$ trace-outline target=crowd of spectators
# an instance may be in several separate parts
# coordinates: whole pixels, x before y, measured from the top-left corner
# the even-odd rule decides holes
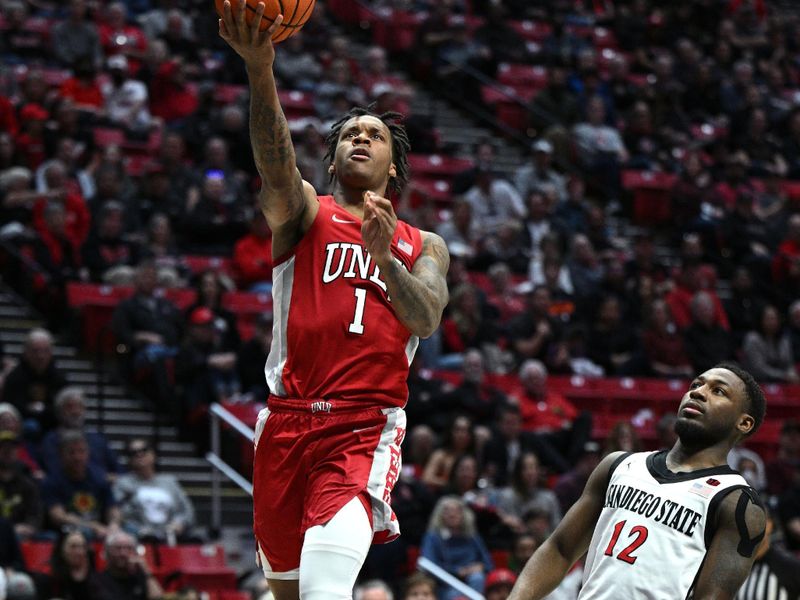
[[[800,348],[800,217],[787,182],[800,178],[800,19],[758,2],[699,0],[667,4],[646,0],[593,2],[509,0],[368,1],[375,11],[407,11],[420,16],[413,52],[397,56],[336,24],[333,3],[317,2],[314,19],[280,47],[275,67],[280,89],[311,98],[300,114],[290,114],[299,168],[321,193],[327,190],[326,125],[356,103],[403,111],[415,153],[466,153],[474,166],[454,175],[446,207],[419,202],[415,180],[396,204],[401,217],[443,236],[451,252],[450,303],[437,334],[422,343],[409,379],[409,433],[393,503],[405,529],[401,541],[374,550],[363,573],[397,587],[410,548],[417,548],[462,580],[500,600],[513,582],[513,572],[495,569],[492,552],[503,551],[516,572],[574,502],[593,467],[606,451],[644,448],[632,424],[623,422],[598,441],[591,417],[548,388],[548,375],[684,379],[723,360],[738,360],[762,382],[797,384]],[[59,334],[70,321],[65,289],[69,281],[133,287],[133,294],[116,308],[111,324],[123,374],[186,432],[197,431],[209,402],[261,401],[266,393],[262,369],[271,338],[271,314],[260,315],[246,334],[221,300],[226,290],[270,293],[272,260],[269,230],[254,200],[259,186],[249,148],[244,66],[217,36],[217,17],[208,3],[195,0],[69,1],[3,0],[0,5],[0,237],[5,253],[17,254],[34,275],[24,283],[33,301]],[[194,540],[191,507],[173,479],[155,471],[155,448],[145,439],[128,443],[130,472],[125,473],[103,437],[84,426],[85,398],[54,366],[51,333],[32,330],[18,364],[4,358],[0,372],[0,487],[4,517],[21,540],[61,530],[51,583],[56,593],[90,599],[89,588],[115,594],[135,543],[123,532],[158,539]],[[544,79],[530,102],[526,160],[511,172],[498,172],[496,152],[503,139],[487,138],[469,149],[443,146],[434,121],[411,111],[417,84],[480,102],[482,80],[498,78],[507,63],[539,67]],[[766,461],[750,451],[731,459],[774,501],[776,522],[791,550],[800,550],[800,425],[787,421],[781,432],[777,456]],[[668,225],[627,227],[634,212],[621,174],[627,170],[671,175]],[[86,541],[107,539],[110,572],[95,583]],[[456,594],[415,575],[405,597],[453,598]],[[231,257],[229,272],[191,270],[186,255]],[[161,294],[161,288],[194,288],[194,303],[180,308]],[[370,581],[357,590],[357,598],[389,597],[386,585]],[[150,598],[159,594],[141,568],[131,584]],[[658,447],[670,446],[670,417],[663,417]],[[533,42],[518,23],[524,18],[542,34]],[[571,597],[577,572],[565,585],[563,598]],[[461,371],[453,384],[438,376]]]
[[[205,543],[208,534],[196,525],[192,503],[173,475],[158,472],[156,450],[149,439],[131,438],[126,447],[126,461],[120,461],[105,436],[86,425],[87,400],[83,388],[66,384],[65,375],[55,364],[52,335],[42,328],[29,331],[19,360],[13,362],[0,390],[0,571],[0,597],[14,599],[53,598],[98,600],[127,597],[154,600],[162,595],[161,588],[136,553],[137,544]],[[53,542],[53,554],[47,572],[31,571],[19,552],[19,543]],[[107,568],[95,574],[95,560],[88,552],[101,544],[107,556]]]

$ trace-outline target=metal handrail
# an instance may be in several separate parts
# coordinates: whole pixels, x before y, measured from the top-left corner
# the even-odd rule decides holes
[[[425,557],[420,556],[417,562],[417,566],[438,580],[455,589],[461,594],[471,600],[485,600],[484,596],[458,579],[431,560]]]
[[[218,403],[213,403],[209,408],[209,420],[211,443],[211,451],[204,456],[211,466],[211,474],[210,474],[212,493],[211,501],[212,527],[214,531],[219,531],[221,527],[222,516],[221,495],[222,475],[227,477],[250,495],[253,493],[252,484],[243,477],[230,465],[221,458],[221,425],[220,420],[224,422],[240,435],[253,443],[255,436],[255,432],[233,414]]]

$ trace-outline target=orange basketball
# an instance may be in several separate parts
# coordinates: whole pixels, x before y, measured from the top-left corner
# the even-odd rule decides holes
[[[246,0],[246,12],[245,16],[247,23],[251,23],[256,13],[259,2],[264,1],[265,8],[260,27],[262,31],[268,28],[279,14],[283,14],[283,21],[273,34],[272,39],[273,43],[281,42],[299,31],[309,19],[315,6],[315,0]],[[219,15],[223,15],[223,0],[215,0],[216,9]],[[231,0],[232,9],[235,10],[238,5],[239,0]]]

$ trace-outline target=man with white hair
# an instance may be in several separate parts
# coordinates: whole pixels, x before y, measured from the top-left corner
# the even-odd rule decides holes
[[[137,539],[120,529],[109,533],[106,539],[104,551],[106,556],[107,568],[97,576],[98,597],[131,600],[155,600],[163,596],[163,591],[157,579],[150,571],[143,557],[137,553]]]
[[[59,437],[61,432],[65,430],[79,430],[83,432],[89,447],[89,461],[90,465],[102,471],[111,479],[123,471],[114,452],[110,447],[107,439],[102,433],[85,430],[86,404],[84,392],[79,386],[67,386],[56,395],[54,405],[56,417],[58,421],[58,427],[45,435],[40,446],[40,461],[42,466],[47,473],[52,473],[58,470],[60,465],[59,448]]]
[[[538,360],[527,360],[520,366],[519,375],[521,387],[517,395],[522,422],[522,429],[533,434],[533,445],[542,462],[559,471],[564,471],[578,458],[584,445],[590,438],[592,426],[591,415],[587,412],[580,412],[563,395],[547,390],[548,373],[543,363]]]
[[[20,411],[26,430],[32,432],[45,432],[53,428],[56,422],[53,408],[55,395],[66,383],[64,375],[56,368],[53,356],[53,336],[44,328],[35,328],[30,331],[25,341],[23,354],[19,363],[8,375],[3,391],[3,401],[10,403]]]
[[[356,587],[354,593],[354,600],[394,600],[394,596],[392,590],[383,580],[375,579],[363,583]]]

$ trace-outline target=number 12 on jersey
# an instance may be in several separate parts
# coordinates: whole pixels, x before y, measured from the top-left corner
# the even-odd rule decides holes
[[[620,551],[616,558],[632,565],[636,562],[637,557],[632,555],[633,552],[643,545],[648,536],[648,531],[646,527],[638,525],[631,528],[627,537],[630,538],[636,536],[634,540]],[[615,547],[622,532],[626,524],[626,519],[617,523],[614,527],[611,539],[604,553],[607,556],[613,556]]]
[[[353,320],[349,325],[348,330],[349,332],[361,335],[364,331],[363,318],[367,292],[366,289],[360,288],[355,288],[354,290],[356,301],[355,311]]]

